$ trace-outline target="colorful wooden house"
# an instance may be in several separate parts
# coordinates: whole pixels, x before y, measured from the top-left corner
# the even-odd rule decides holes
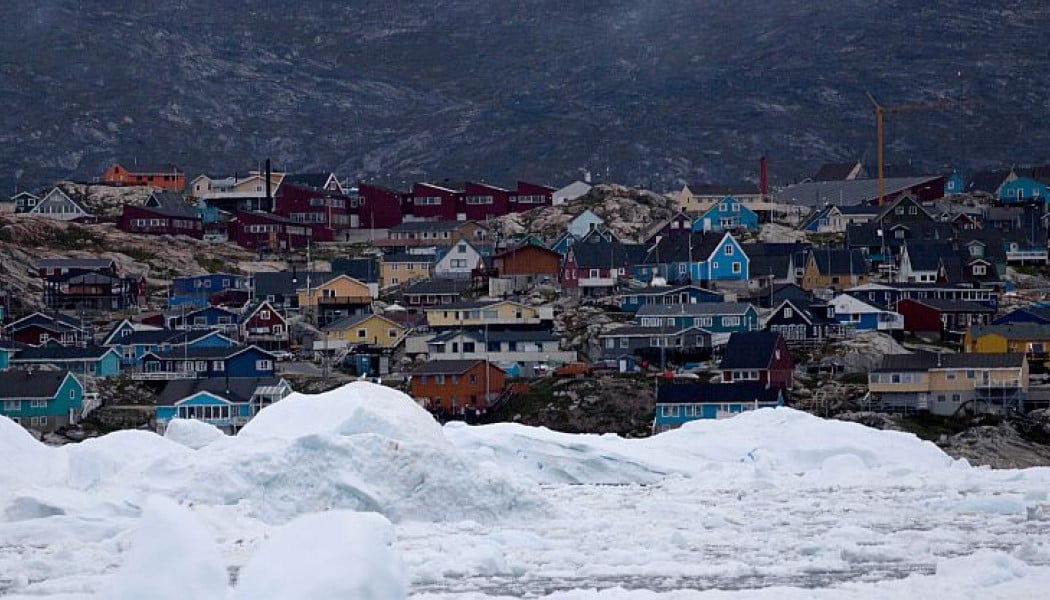
[[[757,311],[751,303],[728,303],[668,304],[647,304],[640,307],[635,316],[635,323],[643,327],[664,326],[680,328],[698,327],[714,334],[725,334],[752,331],[759,328]]]
[[[165,351],[147,352],[143,357],[141,367],[132,375],[132,379],[151,380],[149,379],[168,380],[186,378],[266,378],[274,376],[275,366],[275,359],[273,355],[255,346],[234,346],[232,347],[185,347]]]
[[[709,282],[716,281],[747,281],[749,277],[749,258],[733,235],[728,233],[694,234],[686,236],[669,236],[661,239],[649,249],[641,264],[634,266],[634,277],[648,284],[658,277],[669,283]]]
[[[434,254],[402,252],[399,252],[383,256],[380,263],[380,271],[379,284],[382,290],[396,286],[404,285],[418,281],[429,280],[434,275],[435,258]]]
[[[82,319],[59,313],[45,313],[35,312],[10,323],[4,328],[6,333],[14,342],[30,346],[38,346],[59,344],[67,346],[85,345],[92,335],[90,325]]]
[[[995,314],[995,309],[974,302],[934,298],[916,299],[907,299],[898,301],[895,306],[896,311],[904,316],[904,330],[914,334],[936,334],[941,340],[961,341],[967,330],[973,326],[989,325]]]
[[[904,317],[898,313],[878,307],[848,294],[839,294],[828,303],[834,310],[834,318],[841,324],[850,326],[859,331],[882,331],[890,333],[902,331],[904,327]]]
[[[722,357],[719,365],[722,375],[722,382],[727,383],[743,381],[755,381],[767,386],[790,389],[793,382],[794,361],[785,339],[780,333],[773,331],[754,331],[732,334],[722,353]]]
[[[234,434],[263,409],[281,400],[292,392],[292,388],[285,380],[273,377],[257,378],[230,378],[217,379],[184,379],[169,381],[157,398],[156,409],[156,426],[158,433],[163,434],[173,419],[193,419],[213,425],[228,434]]]
[[[720,303],[725,301],[725,297],[722,293],[692,284],[674,286],[654,286],[632,290],[623,295],[620,307],[624,312],[636,313],[643,306],[651,304],[664,305],[713,303]]]
[[[812,303],[808,305],[797,305],[787,299],[775,308],[766,320],[765,327],[770,331],[780,333],[789,345],[804,344],[817,344],[847,337],[850,332],[850,328],[836,319],[835,305],[822,303]]]
[[[417,368],[411,373],[410,386],[410,394],[426,408],[447,413],[458,413],[466,409],[484,412],[493,404],[503,391],[506,385],[506,376],[504,372],[489,361],[472,359],[462,360],[432,360]]]
[[[718,419],[731,417],[746,411],[783,406],[784,402],[783,388],[752,381],[741,381],[730,383],[666,383],[658,386],[653,431],[659,433],[680,427],[686,423],[702,419]]]
[[[81,203],[72,198],[60,188],[55,187],[42,198],[27,213],[33,215],[37,215],[51,219],[63,221],[72,221],[92,218],[93,214]]]
[[[37,370],[44,368],[66,371],[79,375],[102,378],[119,376],[121,368],[121,357],[113,348],[96,346],[83,347],[77,346],[70,347],[45,345],[38,347],[15,348],[9,361],[10,367],[26,370]]]
[[[241,338],[244,343],[255,345],[265,350],[284,350],[289,347],[290,337],[288,322],[282,314],[268,302],[264,301],[248,309],[241,320]]]
[[[692,224],[692,231],[712,232],[739,231],[737,230],[757,231],[759,227],[759,217],[753,210],[731,196],[726,196],[702,213]]]
[[[0,373],[0,414],[28,429],[44,433],[51,432],[79,421],[83,410],[84,388],[80,380],[73,374],[67,371],[36,371],[11,370]]]
[[[173,164],[146,165],[134,165],[126,167],[118,163],[107,168],[102,175],[102,181],[107,184],[118,186],[149,186],[171,190],[180,191],[186,187],[186,181],[184,172]]]
[[[315,347],[321,344],[331,348],[340,348],[352,346],[367,346],[374,349],[385,350],[394,348],[402,344],[407,334],[407,328],[393,320],[377,314],[363,314],[338,319],[327,325],[323,332],[324,339],[315,343]]]
[[[201,308],[211,304],[225,303],[231,305],[242,305],[249,299],[250,291],[250,278],[246,276],[227,273],[214,273],[212,274],[173,278],[169,287],[168,298],[168,304],[169,308],[188,306]]]

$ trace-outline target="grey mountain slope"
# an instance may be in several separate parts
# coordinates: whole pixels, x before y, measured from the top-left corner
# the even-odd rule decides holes
[[[893,163],[920,158],[927,169],[939,168],[952,158],[986,162],[1039,162],[1050,145],[1049,104],[1042,82],[1050,53],[1039,47],[1050,5],[1032,0],[988,3],[945,1],[922,7],[905,0],[822,2],[776,0],[628,2],[624,0],[538,0],[526,3],[450,0],[417,3],[365,0],[350,3],[202,0],[144,3],[127,0],[17,0],[0,25],[0,190],[35,187],[59,177],[95,177],[109,161],[176,162],[189,172],[247,170],[267,155],[294,171],[334,169],[341,174],[400,185],[403,180],[468,176],[506,183],[516,176],[559,184],[578,177],[585,168],[618,181],[670,186],[683,181],[735,181],[755,175],[759,155],[770,155],[774,175],[783,182],[809,173],[820,163],[873,155],[873,118],[863,92],[871,89],[888,105],[964,97],[981,103],[966,108],[899,115],[888,123],[888,155]]]

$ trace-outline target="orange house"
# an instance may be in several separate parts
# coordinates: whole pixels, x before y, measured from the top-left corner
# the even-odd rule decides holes
[[[560,271],[561,255],[554,251],[531,243],[527,243],[498,254],[493,259],[493,267],[501,277],[532,276],[548,276],[556,282]]]
[[[127,186],[151,186],[164,189],[180,191],[184,189],[186,184],[184,172],[173,164],[157,165],[136,165],[128,169],[119,164],[115,164],[104,171],[102,178],[103,182],[110,185]]]
[[[427,409],[454,412],[467,408],[472,408],[482,411],[486,410],[501,394],[506,384],[506,375],[502,370],[487,361],[478,359],[460,359],[458,360],[431,360],[412,372],[410,388],[411,395]]]

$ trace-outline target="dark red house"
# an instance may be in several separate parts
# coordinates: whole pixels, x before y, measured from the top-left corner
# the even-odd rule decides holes
[[[551,205],[553,194],[556,190],[550,187],[526,182],[518,180],[516,192],[511,196],[510,201],[509,212],[525,212],[539,207]]]
[[[241,325],[241,334],[243,343],[256,345],[266,350],[272,350],[287,349],[290,340],[288,323],[282,314],[278,311],[268,302],[264,302],[249,310]]]
[[[124,205],[118,228],[125,232],[154,235],[182,235],[198,239],[203,238],[203,225],[200,217],[192,214],[174,213],[165,209],[140,206]]]
[[[401,224],[406,206],[405,200],[407,195],[402,192],[365,183],[358,182],[358,203],[357,210],[358,218],[357,227],[364,229],[388,229],[397,225]]]
[[[459,211],[465,214],[467,220],[476,220],[481,221],[508,214],[510,210],[512,196],[515,192],[488,184],[469,182],[465,182],[464,187],[463,208]]]
[[[972,326],[990,324],[995,314],[995,309],[984,305],[966,301],[935,298],[925,299],[906,299],[898,301],[894,309],[904,317],[904,330],[915,334],[936,334],[942,339],[961,340],[967,329]]]
[[[465,195],[463,190],[429,183],[414,183],[410,200],[411,214],[415,218],[454,221],[459,219],[459,209]]]
[[[303,224],[295,223],[281,216],[258,212],[239,211],[228,225],[228,234],[231,241],[244,248],[280,252],[306,247],[311,240],[311,230]]]
[[[306,226],[311,230],[312,241],[325,242],[337,240],[350,225],[350,198],[337,192],[284,182],[279,188],[276,196],[274,213],[288,219],[292,222]]]
[[[723,355],[719,367],[722,372],[722,380],[726,383],[741,381],[756,381],[769,385],[786,389],[792,387],[794,362],[784,338],[780,333],[769,331],[733,332],[723,351]]]

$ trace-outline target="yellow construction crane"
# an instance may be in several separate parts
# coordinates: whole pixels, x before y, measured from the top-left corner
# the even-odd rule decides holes
[[[910,112],[928,110],[935,110],[968,105],[973,103],[963,101],[947,100],[925,103],[908,104],[891,107],[883,107],[869,91],[865,93],[875,109],[877,128],[877,179],[878,207],[882,206],[884,202],[884,114],[900,114]]]

